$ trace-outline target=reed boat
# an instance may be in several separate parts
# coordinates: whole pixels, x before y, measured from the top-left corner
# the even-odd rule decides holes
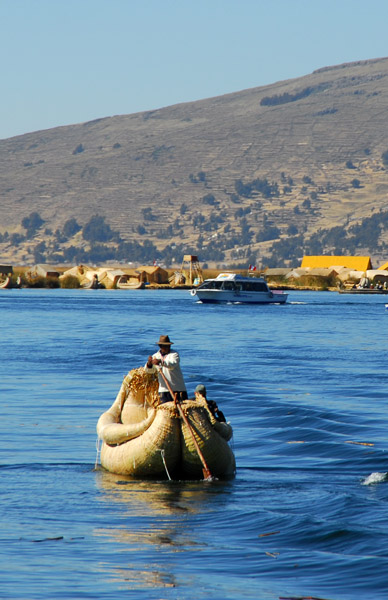
[[[106,287],[101,283],[99,282],[98,277],[99,276],[95,275],[92,280],[88,281],[81,286],[84,289],[103,289]]]
[[[10,277],[6,277],[3,281],[0,282],[0,289],[8,289],[12,287],[11,279]]]
[[[388,294],[388,289],[368,288],[350,288],[348,289],[342,289],[338,290],[340,294],[357,294],[376,295]]]
[[[115,401],[109,409],[100,416],[97,425],[97,434],[102,443],[100,453],[100,464],[107,471],[140,479],[182,479],[191,480],[204,478],[204,461],[212,477],[227,478],[234,476],[236,467],[234,454],[228,442],[232,438],[233,432],[231,424],[217,421],[209,409],[205,397],[181,401],[178,406],[176,402],[159,403],[157,374],[146,373],[144,368],[131,370],[124,379]]]
[[[146,284],[142,281],[134,280],[131,281],[128,277],[129,276],[121,276],[118,280],[115,286],[119,289],[144,289],[145,285]]]

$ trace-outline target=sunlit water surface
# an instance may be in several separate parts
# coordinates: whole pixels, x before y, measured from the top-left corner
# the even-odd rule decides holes
[[[0,492],[1,496],[0,597],[8,600],[141,598],[153,600],[171,599],[274,600],[281,598],[312,596],[333,600],[388,600],[388,453],[387,342],[388,316],[383,297],[344,296],[337,293],[291,292],[286,306],[203,305],[195,302],[187,291],[0,290],[2,337],[1,350]],[[236,479],[225,482],[133,481],[96,469],[96,419],[111,405],[127,370],[143,365],[161,334],[169,334],[179,352],[190,396],[198,382],[204,383],[234,427],[233,446],[237,463]]]

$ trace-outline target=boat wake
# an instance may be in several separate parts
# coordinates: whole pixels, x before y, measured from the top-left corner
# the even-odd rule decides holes
[[[362,482],[363,485],[367,485],[388,481],[388,473],[386,472],[375,472],[371,474]]]

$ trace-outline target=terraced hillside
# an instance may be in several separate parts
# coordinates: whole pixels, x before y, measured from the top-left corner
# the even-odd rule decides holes
[[[375,233],[364,239],[362,234],[355,252],[371,254],[377,262],[385,258],[388,239],[383,218],[379,221],[375,216],[387,210],[388,176],[387,158],[388,144],[388,58],[322,68],[303,77],[204,100],[136,114],[110,117],[75,125],[36,132],[0,141],[0,194],[2,209],[0,225],[0,260],[30,262],[39,257],[53,261],[63,259],[63,249],[71,247],[88,251],[91,243],[80,231],[72,236],[63,235],[64,224],[74,218],[81,229],[95,215],[101,216],[118,236],[94,241],[114,247],[121,243],[150,244],[162,254],[169,246],[169,260],[175,258],[171,248],[177,247],[177,260],[183,251],[197,253],[205,260],[241,261],[253,259],[259,264],[293,263],[320,238],[328,240],[322,251],[345,250],[344,240],[361,231],[373,225]],[[45,223],[38,230],[27,232],[22,222],[36,212]],[[132,260],[128,245],[121,258]],[[365,220],[365,228],[353,229]]]

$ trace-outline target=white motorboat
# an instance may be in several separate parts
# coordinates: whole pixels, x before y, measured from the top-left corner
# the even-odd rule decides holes
[[[263,304],[274,303],[283,304],[287,301],[288,294],[281,291],[271,290],[263,277],[257,277],[245,276],[233,273],[221,273],[214,279],[207,279],[199,286],[191,290],[191,295],[198,298],[202,303],[250,303]]]

